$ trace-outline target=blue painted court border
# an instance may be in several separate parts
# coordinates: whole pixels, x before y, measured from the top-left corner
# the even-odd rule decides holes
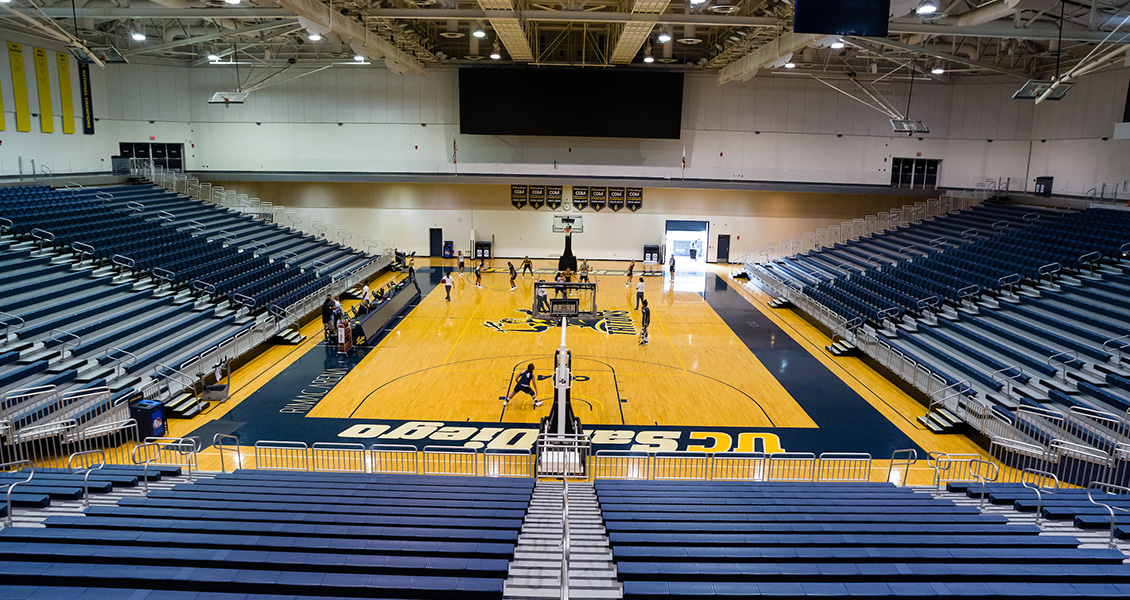
[[[634,443],[645,443],[650,435],[667,432],[681,450],[693,445],[711,445],[710,439],[692,439],[692,434],[717,431],[733,437],[735,447],[741,434],[770,433],[778,437],[783,448],[789,451],[816,452],[867,452],[875,458],[888,458],[894,450],[905,448],[923,450],[777,325],[719,277],[714,275],[713,286],[708,285],[703,295],[712,308],[817,424],[817,428],[605,425],[586,425],[587,430],[633,432]],[[361,348],[345,358],[319,344],[237,406],[221,420],[205,424],[191,435],[200,435],[207,445],[215,432],[235,433],[245,445],[258,440],[288,440],[312,443],[322,441],[462,446],[466,440],[404,439],[341,437],[342,433],[360,424],[375,426],[374,430],[393,431],[410,421],[344,418],[306,418],[303,413],[281,413],[303,390],[312,395],[328,393],[332,386],[323,389],[316,384],[327,376],[345,376],[370,350]],[[493,422],[447,421],[440,426],[471,428],[478,430],[531,431],[537,425]],[[421,268],[416,271],[422,299],[441,283],[442,268]],[[599,446],[603,449],[628,449],[626,444]],[[415,303],[401,315],[401,320],[415,308]]]

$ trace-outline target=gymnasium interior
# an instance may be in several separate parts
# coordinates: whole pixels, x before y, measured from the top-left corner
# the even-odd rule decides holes
[[[15,600],[547,599],[860,598],[1126,598],[1130,592],[1130,3],[1126,0],[568,0],[0,0],[0,342],[0,597]]]

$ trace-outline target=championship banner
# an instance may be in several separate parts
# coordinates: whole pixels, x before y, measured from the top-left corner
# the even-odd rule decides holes
[[[607,188],[603,187],[590,187],[590,198],[589,203],[592,208],[597,211],[601,210],[606,206]]]
[[[24,60],[21,43],[8,42],[8,46],[13,85],[13,92],[16,117],[16,130],[22,132],[27,132],[31,131],[30,111],[27,93],[27,85]]]
[[[81,104],[83,127],[83,135],[92,135],[95,133],[91,86],[89,65],[82,63],[78,63],[79,75],[80,99]]]
[[[2,90],[0,90],[0,131],[6,131],[6,121],[5,114],[3,110],[3,101]]]
[[[62,129],[64,134],[75,134],[75,114],[73,100],[73,94],[69,64],[69,55],[65,53],[56,53],[56,58],[58,74],[61,105]]]
[[[625,206],[625,188],[619,187],[610,187],[608,190],[607,206],[614,211],[618,212]]]
[[[626,188],[626,206],[630,211],[635,212],[639,210],[642,206],[642,202],[643,188]]]
[[[563,186],[559,185],[553,186],[546,186],[546,205],[553,210],[557,210],[562,206],[563,192]]]
[[[527,186],[523,185],[511,185],[511,201],[515,208],[521,209],[527,205]]]
[[[546,194],[546,190],[545,186],[529,186],[529,205],[535,209],[539,209],[545,205]]]
[[[35,72],[41,129],[41,133],[54,133],[54,123],[50,81],[49,66],[46,50],[41,48],[33,48],[33,60]]]
[[[578,210],[583,210],[589,206],[589,186],[572,186],[573,205]]]

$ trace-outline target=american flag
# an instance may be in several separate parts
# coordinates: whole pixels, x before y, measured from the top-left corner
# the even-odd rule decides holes
[[[453,138],[453,164],[457,164],[457,143],[455,138]]]

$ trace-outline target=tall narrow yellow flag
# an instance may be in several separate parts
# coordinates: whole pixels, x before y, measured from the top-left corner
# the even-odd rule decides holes
[[[54,122],[48,59],[46,50],[41,48],[33,48],[33,59],[34,63],[40,114],[41,129],[42,133],[54,133]]]
[[[69,55],[65,53],[57,53],[57,61],[59,85],[60,89],[62,124],[62,129],[64,134],[74,134],[76,129],[75,126],[75,113],[73,99],[73,94],[70,69],[69,64]]]
[[[16,127],[18,132],[29,132],[31,128],[30,119],[30,111],[27,93],[27,86],[22,45],[18,43],[9,42],[8,47],[13,83],[13,92],[16,115]]]

